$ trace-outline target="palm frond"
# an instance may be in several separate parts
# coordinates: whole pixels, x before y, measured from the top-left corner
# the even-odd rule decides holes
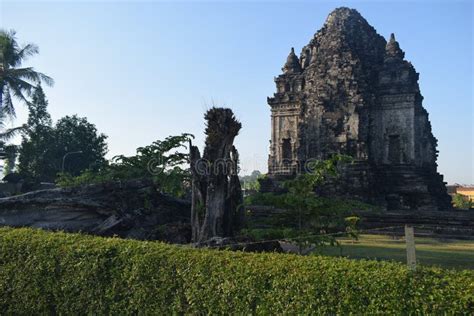
[[[4,38],[14,39],[16,42],[16,31],[12,29],[11,30],[1,29],[0,30],[0,37],[6,37]]]
[[[20,126],[8,129],[5,132],[1,133],[0,134],[0,139],[6,141],[7,141],[14,137],[19,133],[21,133],[27,130],[27,126],[25,124]]]
[[[27,95],[31,95],[31,88],[27,88],[25,89],[23,88],[19,85],[13,85],[9,84],[9,87],[14,96],[18,99],[22,101],[26,104],[30,103],[29,102],[28,99],[24,96],[23,91],[25,91],[29,94]],[[14,110],[12,105],[12,113],[14,113]]]
[[[0,110],[2,118],[9,116],[11,117],[15,117],[16,115],[11,96],[9,88],[7,84],[4,88],[2,104]],[[3,125],[3,121],[2,119],[2,123]]]
[[[50,77],[40,72],[36,72],[33,67],[28,67],[24,68],[18,68],[14,69],[10,68],[11,69],[6,70],[4,76],[7,78],[12,78],[23,79],[31,81],[38,84],[42,82],[46,83],[48,86],[52,86],[54,84],[54,80]]]
[[[28,43],[22,48],[18,51],[17,55],[19,60],[23,61],[27,59],[28,57],[33,56],[39,53],[39,48],[36,44],[30,43]]]
[[[7,65],[14,67],[20,64],[22,62],[17,57],[18,50],[18,45],[16,39],[16,32],[13,30],[0,30],[0,49],[1,53],[0,56],[1,60],[0,60],[2,64]]]
[[[3,150],[8,154],[13,155],[11,154],[16,154],[18,151],[20,146],[13,144],[8,144],[3,147]]]
[[[0,130],[3,130],[5,127],[5,122],[9,115],[3,106],[0,106]]]
[[[27,67],[25,68],[10,68],[5,71],[4,75],[7,80],[10,78],[15,79],[22,79],[31,81],[37,83],[41,80],[37,72],[36,73],[32,67]]]
[[[54,85],[54,79],[40,72],[37,72],[37,73],[39,76],[41,80],[41,82],[43,82],[47,85],[51,87],[52,86]]]
[[[18,97],[26,103],[26,99],[22,98],[17,95],[17,92],[20,92],[22,96],[25,91],[28,96],[31,96],[34,91],[35,91],[36,87],[34,84],[24,80],[18,78],[10,77],[5,80],[15,96]]]

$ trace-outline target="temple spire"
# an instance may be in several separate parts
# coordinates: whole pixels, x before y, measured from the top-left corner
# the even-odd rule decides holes
[[[391,33],[389,41],[387,43],[386,48],[385,59],[392,60],[394,59],[403,60],[405,53],[401,50],[398,42],[396,41],[394,33]]]
[[[290,53],[284,66],[282,70],[285,74],[300,73],[302,70],[299,60],[294,51],[294,49],[292,46]]]

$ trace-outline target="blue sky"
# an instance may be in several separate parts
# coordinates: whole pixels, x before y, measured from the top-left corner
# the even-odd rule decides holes
[[[204,126],[203,114],[212,104],[230,106],[244,125],[236,141],[242,160],[242,172],[248,173],[255,169],[266,170],[270,131],[270,111],[265,99],[275,91],[273,78],[278,75],[292,45],[298,53],[322,25],[328,14],[335,8],[342,5],[357,9],[386,39],[393,31],[409,59],[420,74],[420,86],[435,134],[439,141],[439,169],[449,183],[474,183],[473,95],[473,5],[469,2],[450,1],[438,2],[421,1],[411,2],[362,1],[240,2],[195,2],[121,1],[85,2],[81,1],[29,2],[0,0],[0,28],[16,29],[19,42],[33,42],[40,46],[40,54],[26,63],[54,77],[56,85],[46,90],[53,119],[76,113],[87,118],[109,137],[109,157],[118,154],[133,154],[136,148],[171,135],[189,132],[196,135],[196,142],[202,146]],[[26,107],[19,105],[17,124],[26,119]]]

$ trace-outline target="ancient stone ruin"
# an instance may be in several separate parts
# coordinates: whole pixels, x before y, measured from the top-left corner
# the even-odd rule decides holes
[[[6,198],[0,198],[0,226],[27,227],[39,228],[49,230],[63,230],[67,232],[77,232],[105,236],[117,236],[145,240],[161,240],[173,243],[188,243],[191,238],[191,230],[189,226],[190,210],[190,203],[161,193],[159,189],[151,180],[143,179],[116,181],[66,188],[58,188],[35,191]]]
[[[305,165],[311,159],[324,159],[335,153],[347,154],[355,158],[355,162],[346,168],[342,178],[333,189],[338,193],[360,198],[390,209],[413,209],[444,210],[452,207],[442,177],[437,171],[437,141],[432,133],[427,111],[423,106],[418,83],[418,74],[411,63],[404,59],[404,53],[392,33],[388,42],[355,10],[347,8],[338,8],[329,15],[324,25],[303,49],[298,57],[292,48],[283,69],[283,73],[275,78],[277,92],[267,100],[271,108],[271,144],[268,164],[270,179],[276,180],[305,170]]]

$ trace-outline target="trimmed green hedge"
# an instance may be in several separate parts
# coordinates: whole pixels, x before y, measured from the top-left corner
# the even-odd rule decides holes
[[[73,234],[44,232],[40,230],[1,228],[0,233],[0,314],[153,314],[172,313],[201,314],[205,313],[222,314],[328,313],[332,314],[363,313],[417,314],[432,313],[474,313],[474,271],[458,271],[429,268],[422,268],[411,274],[403,265],[389,262],[361,261],[323,257],[306,257],[278,254],[259,254],[193,249],[159,243],[96,237]]]

